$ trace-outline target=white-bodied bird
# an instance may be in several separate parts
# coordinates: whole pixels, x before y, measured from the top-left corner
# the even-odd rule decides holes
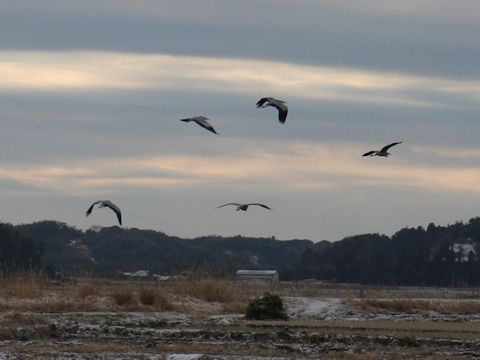
[[[86,212],[86,216],[88,217],[91,213],[95,205],[99,204],[99,208],[107,207],[114,211],[116,214],[119,224],[122,225],[122,220],[120,208],[108,200],[100,200],[95,202],[90,206]]]
[[[280,100],[270,97],[264,97],[259,100],[256,104],[257,108],[264,108],[270,106],[275,107],[278,111],[278,119],[282,124],[285,123],[288,112],[288,108],[285,101]]]
[[[197,116],[189,118],[181,119],[180,118],[181,121],[188,122],[192,122],[192,121],[196,123],[200,126],[218,135],[220,134],[218,133],[217,133],[213,127],[208,121],[209,119],[203,116]]]
[[[241,203],[227,203],[216,207],[218,208],[225,207],[223,206],[232,205],[237,206],[237,207],[236,211],[243,210],[243,211],[247,211],[248,207],[251,206],[258,206],[262,207],[266,209],[272,210],[271,208],[263,204],[257,203],[239,204]]]
[[[387,157],[390,155],[391,155],[388,151],[390,148],[398,144],[400,144],[403,142],[401,141],[399,142],[395,142],[391,144],[385,146],[380,150],[372,150],[363,154],[362,156],[380,156]]]

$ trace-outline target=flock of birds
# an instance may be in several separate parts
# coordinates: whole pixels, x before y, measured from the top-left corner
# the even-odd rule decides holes
[[[285,123],[288,113],[288,107],[285,101],[273,98],[274,97],[263,97],[256,104],[257,108],[273,107],[278,110],[278,121],[283,124]],[[91,214],[96,204],[98,208],[102,208],[106,207],[111,209],[116,214],[119,224],[122,225],[122,215],[119,207],[109,200],[97,200],[87,209],[86,214],[87,218]],[[204,116],[196,116],[190,118],[180,119],[180,121],[187,122],[194,122],[205,129],[215,134],[220,135],[210,123],[208,118]],[[365,153],[361,156],[376,156],[387,157],[391,154],[387,151],[392,147],[402,143],[402,141],[398,142],[395,142],[385,146],[379,150],[372,150]],[[231,205],[236,206],[236,211],[242,210],[243,211],[247,211],[249,206],[258,206],[269,210],[273,210],[269,206],[259,203],[232,203],[234,202],[221,205],[216,208],[220,208]]]

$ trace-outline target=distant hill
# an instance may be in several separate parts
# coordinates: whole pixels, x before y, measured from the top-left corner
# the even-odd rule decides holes
[[[80,273],[114,274],[119,271],[130,272],[142,269],[157,273],[171,274],[186,271],[203,271],[212,274],[224,275],[231,274],[238,268],[261,269],[278,269],[286,265],[292,266],[300,261],[306,248],[313,246],[313,242],[306,240],[279,241],[270,238],[228,237],[209,236],[192,239],[183,239],[152,230],[124,229],[117,227],[96,228],[84,232],[57,221],[44,221],[31,224],[17,225],[18,231],[44,248],[43,263],[63,272]]]
[[[9,229],[22,235],[23,241],[31,241],[43,253],[41,265],[68,273],[89,273],[103,275],[146,270],[159,274],[175,274],[187,271],[222,276],[232,276],[237,269],[279,269],[281,279],[318,279],[340,282],[398,285],[480,286],[480,218],[472,218],[466,223],[459,222],[445,226],[428,225],[426,229],[422,227],[402,229],[390,237],[378,234],[366,234],[349,237],[336,242],[322,241],[315,243],[309,240],[278,240],[271,238],[205,236],[192,239],[181,239],[158,231],[109,227],[82,231],[56,221],[46,221],[15,226],[5,225]]]

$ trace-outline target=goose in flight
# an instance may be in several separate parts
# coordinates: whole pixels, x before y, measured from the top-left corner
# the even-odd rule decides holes
[[[257,108],[264,108],[270,106],[275,107],[278,111],[279,112],[278,117],[279,123],[280,121],[283,125],[285,123],[288,112],[288,108],[285,101],[280,100],[270,97],[264,97],[259,100],[256,104]]]
[[[220,208],[228,205],[232,205],[237,206],[237,207],[236,211],[243,210],[243,211],[247,211],[249,206],[255,205],[256,206],[260,206],[266,209],[272,210],[271,208],[263,204],[257,203],[242,204],[238,203],[227,203],[217,207],[218,208]]]
[[[390,155],[391,155],[388,151],[390,148],[398,144],[400,144],[403,142],[401,141],[399,142],[395,142],[391,144],[385,146],[380,150],[373,150],[365,153],[361,156],[380,156],[387,157]]]
[[[116,214],[119,224],[122,225],[121,212],[119,207],[118,207],[110,201],[108,200],[100,200],[95,202],[90,206],[86,212],[86,216],[88,217],[91,213],[95,205],[99,204],[99,208],[107,207],[114,211]]]
[[[200,126],[218,135],[220,134],[218,133],[217,133],[213,127],[208,121],[209,119],[203,116],[198,116],[194,117],[182,119],[179,120],[186,122],[190,122],[192,121],[196,123]]]

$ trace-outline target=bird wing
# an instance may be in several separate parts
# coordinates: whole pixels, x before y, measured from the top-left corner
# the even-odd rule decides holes
[[[111,209],[116,213],[117,217],[118,220],[120,225],[122,225],[121,212],[120,208],[114,204],[110,201],[105,201],[104,204],[105,206],[110,208]]]
[[[263,204],[257,203],[251,203],[246,205],[250,206],[253,205],[260,206],[267,209],[272,210],[271,208]]]
[[[367,152],[362,155],[363,156],[370,156],[376,153],[377,152],[376,150],[372,150],[372,151]]]
[[[282,102],[276,102],[274,106],[278,109],[279,113],[278,121],[282,123],[282,124],[285,123],[287,115],[288,115],[288,107]]]
[[[194,120],[197,124],[206,129],[218,135],[219,135],[215,130],[213,127],[206,119],[202,118],[195,118]]]
[[[90,215],[95,205],[104,202],[101,200],[97,201],[96,201],[87,209],[86,214],[87,218]]]
[[[268,102],[270,98],[266,97],[262,98],[256,103],[257,108],[259,108],[266,102]]]
[[[241,206],[243,204],[235,203],[228,203],[221,205],[216,208],[219,208],[229,205]]]
[[[403,142],[401,141],[399,142],[395,142],[385,146],[381,149],[381,152],[385,152],[389,150],[388,149],[398,144],[400,144]]]

